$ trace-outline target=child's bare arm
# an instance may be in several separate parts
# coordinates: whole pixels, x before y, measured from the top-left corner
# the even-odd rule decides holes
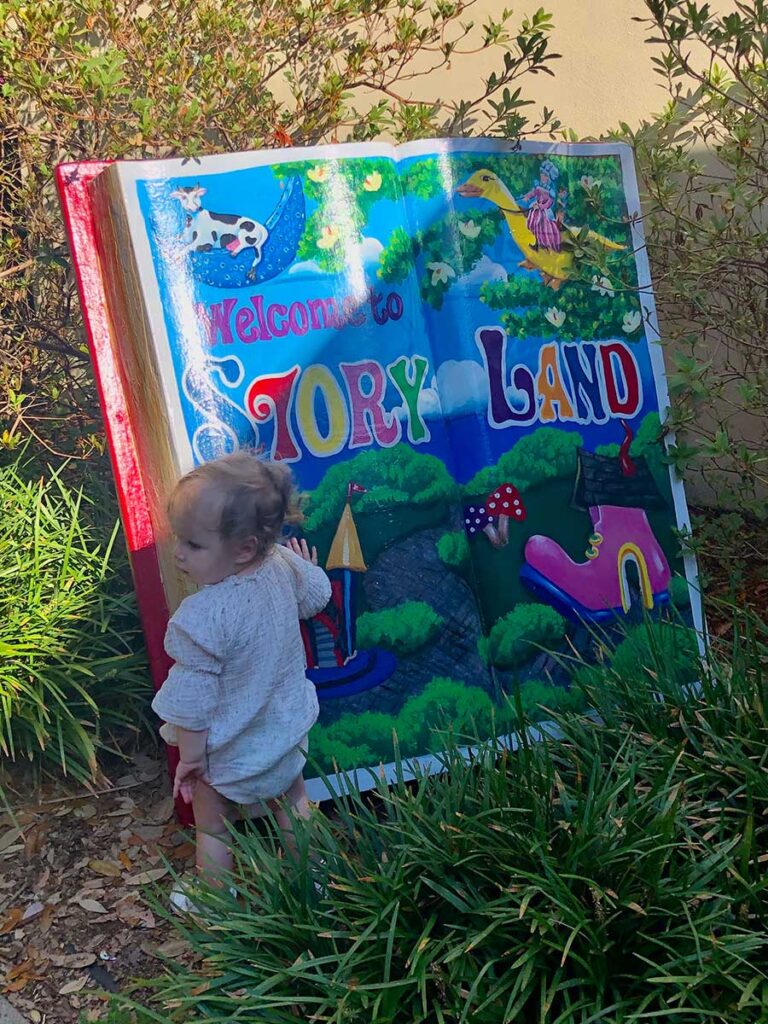
[[[177,734],[180,760],[175,773],[173,794],[176,799],[180,794],[186,803],[191,803],[196,781],[204,777],[206,766],[206,745],[208,730],[193,731],[177,727]]]
[[[177,727],[178,744],[181,760],[190,763],[198,762],[203,760],[205,756],[208,730],[194,731]]]

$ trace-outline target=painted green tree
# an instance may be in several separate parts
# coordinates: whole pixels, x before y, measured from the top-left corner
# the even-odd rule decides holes
[[[352,480],[366,491],[356,495],[354,504],[355,514],[429,505],[454,500],[457,488],[444,463],[437,457],[416,452],[406,444],[400,444],[390,449],[372,449],[364,451],[347,461],[331,466],[309,498],[306,510],[305,529],[311,534],[336,524],[345,500],[349,484]]]
[[[432,220],[424,213],[423,202],[451,195],[452,188],[483,168],[495,173],[514,197],[522,198],[533,186],[543,157],[529,154],[499,155],[456,154],[451,160],[451,182],[436,157],[419,158],[400,172],[396,163],[386,158],[354,158],[342,161],[306,161],[273,167],[277,179],[300,175],[310,209],[298,252],[299,259],[313,262],[321,271],[341,272],[350,260],[350,247],[362,243],[372,207],[382,201],[405,203],[413,230],[396,223],[379,258],[378,277],[389,284],[401,283],[416,269],[422,300],[437,309],[460,280],[477,266],[490,247],[509,230],[503,211],[489,201],[459,212],[447,204],[442,215]],[[624,337],[631,341],[641,338],[642,319],[619,161],[614,157],[555,157],[550,158],[561,174],[557,184],[567,191],[567,225],[582,231],[564,238],[563,248],[573,250],[575,273],[557,292],[546,289],[538,273],[507,268],[507,279],[483,282],[479,299],[501,314],[501,323],[512,336],[567,340]],[[586,236],[589,229],[625,248],[620,251],[607,251]]]
[[[371,208],[375,203],[385,200],[400,202],[402,198],[401,188],[396,166],[391,160],[371,158],[360,159],[352,158],[339,161],[307,161],[273,166],[273,172],[280,181],[292,176],[301,176],[305,197],[310,201],[310,211],[297,254],[299,259],[313,261],[323,271],[333,273],[343,270],[349,258],[349,243],[358,244],[362,241]]]
[[[543,427],[517,441],[511,449],[503,454],[495,466],[484,467],[464,486],[463,491],[466,498],[481,498],[503,483],[509,482],[522,491],[557,477],[572,475],[576,470],[577,450],[585,444],[579,433],[566,433],[557,428]]]
[[[483,282],[479,299],[501,313],[501,322],[512,336],[567,340],[624,337],[631,341],[641,338],[642,317],[619,160],[614,157],[550,157],[560,173],[557,185],[567,191],[566,225],[579,231],[564,238],[563,248],[573,251],[575,274],[556,291],[545,288],[538,273],[507,266],[507,279]],[[439,160],[431,157],[415,161],[402,172],[402,189],[416,228],[411,239],[402,232],[394,232],[380,259],[379,277],[391,284],[403,280],[416,262],[422,299],[439,310],[446,296],[509,229],[502,210],[488,200],[460,213],[451,208],[433,221],[423,215],[418,201],[434,200],[464,182],[482,168],[494,173],[520,204],[534,183],[543,157],[529,154],[499,155],[456,154],[451,160],[452,181],[448,183]],[[588,229],[625,248],[608,251],[587,236]]]

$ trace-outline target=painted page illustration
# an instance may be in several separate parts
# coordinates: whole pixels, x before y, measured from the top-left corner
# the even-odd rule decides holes
[[[405,757],[424,756],[440,747],[437,725],[461,734],[514,728],[516,709],[506,698],[515,691],[530,712],[576,702],[566,663],[575,648],[590,659],[596,630],[615,639],[624,657],[639,655],[644,644],[668,641],[663,622],[670,617],[701,627],[693,564],[681,561],[677,533],[688,524],[684,496],[664,462],[663,426],[666,393],[630,151],[621,145],[563,146],[455,140],[418,142],[397,148],[372,144],[115,165],[95,177],[90,187],[99,260],[109,297],[110,333],[137,446],[162,585],[171,611],[185,591],[172,565],[164,502],[175,476],[200,462],[245,446],[291,465],[307,501],[303,530],[332,579],[332,600],[322,613],[302,626],[307,665],[321,702],[321,720],[311,735],[312,755],[323,772],[387,767],[393,758],[393,732]],[[677,631],[675,656],[684,670],[697,636]],[[660,622],[649,639],[648,616]]]

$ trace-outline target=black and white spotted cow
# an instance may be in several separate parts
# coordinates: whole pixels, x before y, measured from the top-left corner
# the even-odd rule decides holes
[[[182,238],[185,247],[184,252],[207,252],[217,248],[229,251],[232,257],[236,257],[243,249],[254,248],[254,257],[248,276],[253,278],[262,256],[262,248],[268,236],[266,227],[253,219],[238,215],[215,213],[202,208],[202,196],[206,193],[206,189],[199,185],[178,188],[171,193],[171,198],[177,199],[186,213],[185,229]]]

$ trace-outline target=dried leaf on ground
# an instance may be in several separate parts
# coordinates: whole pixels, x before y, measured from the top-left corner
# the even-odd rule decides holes
[[[150,929],[154,929],[157,923],[153,913],[148,907],[142,904],[136,896],[130,895],[121,899],[114,907],[115,912],[120,920],[131,927],[142,927]]]
[[[3,991],[7,993],[17,993],[22,991],[32,979],[27,976],[23,976],[18,978],[6,985]]]
[[[96,962],[97,958],[96,954],[88,952],[80,952],[76,953],[60,955],[50,954],[50,961],[54,967],[73,969],[81,969],[87,967]]]
[[[174,959],[179,957],[189,951],[189,945],[184,939],[172,939],[156,947],[156,954],[160,956]]]
[[[24,909],[20,907],[11,907],[0,921],[0,935],[8,934],[15,929],[23,917]]]
[[[87,977],[83,977],[74,980],[67,983],[59,989],[59,995],[66,995],[79,992],[85,985],[87,981]]]
[[[34,920],[42,914],[45,908],[45,904],[39,901],[35,901],[26,908],[21,919],[21,924],[26,924]]]
[[[99,901],[86,897],[79,897],[81,898],[76,898],[74,902],[88,912],[96,914],[107,914],[107,909]]]
[[[174,814],[175,808],[175,804],[172,796],[168,796],[152,809],[147,817],[147,820],[156,823],[164,823],[170,820]]]
[[[6,982],[10,983],[20,977],[34,973],[35,965],[31,959],[28,959],[20,963],[9,969],[6,975]]]
[[[168,874],[169,868],[165,866],[146,870],[135,875],[130,876],[125,879],[125,884],[129,886],[137,886],[149,884],[159,880]]]
[[[0,835],[0,852],[2,852],[15,843],[22,836],[22,828],[14,827]]]
[[[122,872],[121,866],[113,861],[95,859],[88,862],[90,869],[96,873],[103,876],[116,878],[121,876]]]
[[[43,934],[47,933],[51,927],[56,913],[56,908],[50,904],[47,903],[40,917],[39,925],[40,929]]]

